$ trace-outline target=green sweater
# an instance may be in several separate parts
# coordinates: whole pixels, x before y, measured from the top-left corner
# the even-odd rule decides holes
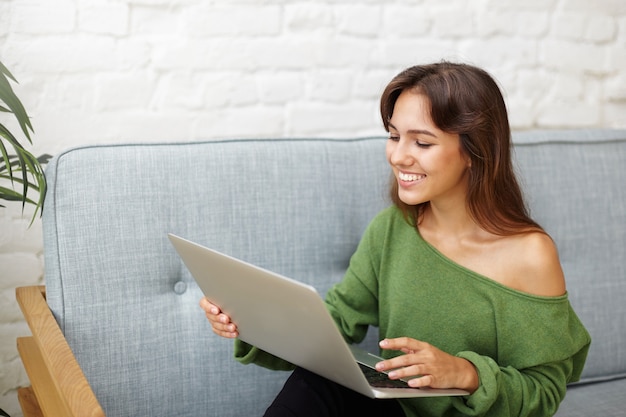
[[[579,380],[590,344],[590,337],[572,309],[567,296],[553,297],[536,296],[511,289],[459,265],[444,256],[424,240],[413,226],[409,225],[396,207],[390,207],[379,214],[369,226],[352,258],[344,279],[327,293],[326,302],[329,311],[348,342],[357,343],[363,339],[369,326],[378,326],[381,339],[408,336],[431,344],[444,351],[471,361],[478,371],[481,387],[471,395],[463,397],[440,397],[400,400],[407,416],[432,417],[455,416],[483,416],[496,417],[519,416],[552,416],[565,396],[566,383]],[[291,369],[292,365],[238,340],[235,346],[235,357],[243,363],[253,363],[273,369]],[[399,353],[384,351],[380,354],[387,358]]]

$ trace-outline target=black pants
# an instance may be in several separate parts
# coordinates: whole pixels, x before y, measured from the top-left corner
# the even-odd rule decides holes
[[[301,368],[297,368],[286,382],[283,388],[274,401],[266,411],[265,417],[325,417],[364,416],[389,417],[406,417],[397,400],[383,400],[371,399],[333,382]]]

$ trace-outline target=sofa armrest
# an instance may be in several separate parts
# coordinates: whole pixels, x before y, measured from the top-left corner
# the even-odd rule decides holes
[[[40,409],[43,416],[105,416],[104,412],[87,381],[67,342],[46,302],[44,285],[16,288],[16,298],[18,302],[32,333],[30,337],[18,338],[17,342],[18,350],[32,386],[32,390],[36,398],[23,398],[20,400],[31,404],[36,403]],[[24,396],[29,392],[25,391]]]

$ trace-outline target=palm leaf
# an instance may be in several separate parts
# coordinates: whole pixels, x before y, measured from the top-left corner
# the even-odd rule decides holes
[[[0,181],[10,182],[10,186],[0,186],[0,200],[13,201],[22,201],[22,211],[27,203],[35,205],[35,210],[31,222],[31,226],[38,212],[43,210],[44,199],[47,185],[42,166],[51,158],[48,154],[37,157],[33,156],[8,129],[0,122]],[[15,78],[5,66],[0,61],[0,112],[13,114],[17,120],[21,129],[28,141],[32,144],[31,135],[34,131],[27,112],[11,87],[9,80],[17,82]],[[38,198],[31,198],[28,191],[39,193]],[[9,152],[8,148],[12,148],[13,152]],[[19,186],[19,191],[14,188]]]
[[[15,115],[24,134],[30,143],[32,143],[30,132],[34,132],[34,131],[27,113],[21,102],[15,94],[7,78],[8,77],[15,82],[17,82],[13,76],[5,66],[0,61],[0,101],[3,101],[11,112]]]

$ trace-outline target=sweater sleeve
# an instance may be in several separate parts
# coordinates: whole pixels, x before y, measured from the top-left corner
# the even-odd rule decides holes
[[[458,397],[453,399],[454,406],[466,416],[533,416],[542,417],[554,415],[565,395],[567,375],[572,372],[572,358],[560,362],[541,365],[523,370],[518,370],[512,367],[501,367],[492,359],[473,352],[462,352],[457,355],[471,361],[478,371],[480,382],[479,389],[470,396],[464,398]]]
[[[239,339],[235,339],[234,346],[234,356],[237,361],[243,364],[249,364],[253,363],[262,367],[273,370],[292,370],[296,367],[289,362],[262,350]]]
[[[502,341],[498,362],[494,359],[471,351],[459,352],[457,356],[467,359],[477,368],[481,386],[471,396],[453,399],[453,406],[467,416],[494,416],[513,415],[522,417],[541,416],[551,416],[556,413],[561,402],[565,396],[567,383],[579,381],[590,344],[590,337],[571,308],[568,301],[540,306],[535,305],[534,313],[522,314],[515,306],[500,314],[499,318],[508,324],[500,329],[499,336]],[[542,319],[551,321],[537,321]]]
[[[326,295],[325,302],[328,310],[347,343],[351,344],[360,343],[366,336],[369,326],[379,327],[379,293],[378,278],[380,263],[380,244],[375,244],[381,237],[380,231],[386,227],[385,212],[384,210],[367,228],[355,252],[352,256],[347,270],[341,282],[332,287]]]

